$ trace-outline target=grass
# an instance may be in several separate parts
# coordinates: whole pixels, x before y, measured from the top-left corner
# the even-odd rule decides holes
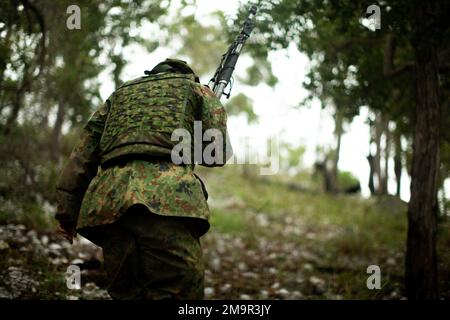
[[[279,181],[287,177],[270,177],[262,182],[258,176],[244,178],[240,166],[227,166],[213,169],[199,168],[198,173],[204,179],[210,196],[209,203],[211,210],[211,231],[202,239],[208,270],[205,286],[215,288],[214,298],[239,299],[244,293],[256,299],[299,297],[303,299],[397,299],[403,296],[404,255],[407,225],[406,204],[393,197],[364,199],[359,196],[329,195],[318,192],[308,192],[292,190]],[[0,270],[6,270],[12,261],[21,261],[33,278],[39,280],[41,289],[36,293],[29,293],[29,298],[52,299],[62,297],[68,294],[61,269],[51,264],[48,259],[31,252],[26,256],[17,250],[9,250],[0,260]],[[38,205],[24,203],[15,209],[11,203],[0,204],[0,224],[19,223],[44,233],[54,229],[55,223]],[[450,299],[450,223],[442,220],[438,229],[439,280],[442,297]],[[368,265],[379,265],[381,270],[381,290],[369,290],[366,285]],[[212,267],[212,261],[220,261],[218,266]],[[294,181],[307,186],[309,181]],[[314,282],[323,282],[323,287],[314,284]],[[289,295],[284,295],[283,290],[289,291]],[[55,296],[55,292],[60,292],[60,296]],[[301,296],[293,296],[298,291]]]
[[[25,225],[28,229],[34,229],[40,231],[45,231],[54,230],[56,227],[56,221],[52,218],[52,213],[44,211],[41,205],[35,202],[20,200],[12,201],[6,200],[0,202],[0,224],[5,224],[12,223]]]
[[[317,258],[313,262],[313,271],[304,271],[305,277],[314,276],[324,279],[327,284],[327,291],[346,299],[366,299],[401,298],[403,293],[404,256],[407,226],[407,204],[391,196],[378,198],[364,199],[359,196],[333,195],[310,192],[299,192],[269,181],[261,182],[258,177],[244,179],[238,166],[230,166],[217,169],[200,169],[199,174],[205,180],[211,199],[212,216],[211,220],[212,230],[244,239],[247,250],[254,250],[260,238],[281,245],[290,244],[301,252],[313,253]],[[438,239],[439,265],[443,295],[448,296],[449,284],[450,254],[448,248],[450,244],[450,230],[448,222],[442,222],[439,227]],[[366,281],[368,276],[366,269],[372,263],[381,267],[382,290],[367,290]],[[301,269],[302,260],[298,259],[298,267],[283,266],[283,260],[279,260],[279,273],[281,279]],[[311,293],[305,298],[318,299],[328,298],[323,294]],[[258,225],[259,216],[267,217],[267,226]],[[245,260],[245,255],[238,255],[233,258]],[[301,232],[289,232],[293,228],[298,228]],[[205,245],[215,246],[206,240]],[[306,288],[298,285],[299,290]],[[260,286],[269,286],[269,282]]]

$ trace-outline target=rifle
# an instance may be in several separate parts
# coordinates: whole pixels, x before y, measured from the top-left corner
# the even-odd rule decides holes
[[[222,57],[220,64],[211,80],[210,80],[208,85],[219,99],[220,99],[223,93],[228,99],[230,96],[231,90],[232,84],[227,94],[224,91],[230,81],[238,59],[241,51],[245,43],[254,27],[254,18],[256,14],[257,7],[253,5],[250,10],[249,15],[245,21],[242,29],[240,33],[236,38]]]

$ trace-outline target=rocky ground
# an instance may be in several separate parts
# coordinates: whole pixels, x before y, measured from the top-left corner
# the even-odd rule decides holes
[[[0,299],[28,299],[32,298],[59,299],[109,299],[108,292],[100,288],[106,279],[101,263],[102,256],[100,248],[80,237],[71,245],[57,235],[46,233],[39,233],[34,230],[29,230],[23,225],[9,224],[0,226],[0,250],[3,268],[0,272]],[[298,251],[290,245],[279,247],[277,243],[270,243],[262,239],[255,251],[249,248],[249,244],[239,237],[218,233],[211,234],[204,238],[205,255],[207,268],[205,276],[205,297],[212,299],[224,298],[255,299],[277,298],[282,299],[303,299],[305,293],[295,289],[296,285],[308,282],[307,289],[321,295],[327,291],[325,281],[315,276],[305,277],[305,273],[298,271],[288,279],[280,278],[280,262],[287,253],[292,260],[290,267],[294,268],[299,259],[314,262],[314,255]],[[65,287],[68,265],[78,265],[82,271],[81,276],[81,290],[69,290]],[[313,267],[311,263],[306,262],[301,265],[301,270],[311,271]],[[337,299],[343,298],[337,295],[326,297]]]
[[[205,283],[205,297],[209,299],[343,299],[342,291],[333,280],[333,272],[326,269],[326,259],[321,252],[315,252],[308,243],[308,239],[315,244],[315,248],[321,248],[320,243],[336,237],[340,230],[321,230],[320,234],[300,222],[289,217],[276,224],[264,215],[254,215],[254,229],[244,235],[212,231],[202,239],[206,264]],[[109,299],[107,292],[102,288],[105,284],[105,276],[101,262],[101,249],[79,236],[72,245],[55,234],[38,232],[28,229],[23,225],[9,224],[0,226],[0,250],[2,267],[0,273],[0,299]],[[69,265],[78,265],[81,270],[81,290],[69,290],[66,286],[66,270]],[[363,274],[365,270],[365,260],[356,259],[352,262],[346,261],[336,261],[336,272],[341,272],[339,265],[352,263],[351,269],[358,270]],[[394,284],[389,292],[383,292],[382,298],[401,298],[398,288],[401,284]],[[294,241],[290,242],[285,240],[293,237],[298,239],[302,235],[307,240],[302,248]],[[394,259],[388,263],[394,265],[398,262]],[[263,231],[270,227],[270,235]]]
[[[359,196],[338,196],[315,193],[300,192],[291,188],[282,188],[282,184],[269,184],[244,178],[232,171],[223,170],[213,174],[202,173],[206,178],[210,195],[208,202],[211,209],[211,229],[202,239],[206,267],[205,278],[205,297],[209,299],[404,299],[403,277],[404,273],[404,255],[407,223],[406,218],[406,204],[394,197],[364,199]],[[54,227],[47,225],[38,229],[33,221],[14,223],[7,219],[0,223],[0,299],[110,299],[105,289],[106,279],[102,264],[101,250],[86,240],[78,237],[72,246],[52,231]],[[442,299],[450,299],[450,221],[443,219],[439,223],[438,237],[439,277]],[[81,290],[69,290],[66,285],[67,267],[75,264],[81,269]],[[381,290],[369,290],[367,286],[367,267],[375,264],[381,269]]]
[[[101,267],[101,250],[86,240],[78,238],[72,245],[55,234],[39,232],[27,229],[23,224],[8,224],[0,226],[0,253],[1,257],[0,282],[0,299],[109,299],[107,292],[99,287],[104,281],[104,273]],[[68,290],[66,283],[66,275],[67,267],[72,264],[80,266],[81,272],[81,290]]]

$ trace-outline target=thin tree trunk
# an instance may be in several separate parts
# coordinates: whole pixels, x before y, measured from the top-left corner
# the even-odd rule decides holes
[[[19,114],[19,112],[22,107],[22,103],[23,99],[22,94],[23,96],[23,90],[19,89],[17,90],[15,94],[15,99],[13,104],[12,107],[11,113],[8,118],[6,124],[4,128],[4,134],[8,136],[15,125],[15,124]]]
[[[4,135],[9,135],[11,131],[15,125],[19,114],[19,112],[22,107],[23,99],[24,99],[24,95],[29,88],[30,85],[29,80],[30,75],[28,73],[29,68],[29,64],[25,62],[23,72],[22,79],[20,85],[15,92],[14,100],[12,106],[12,110],[10,115],[7,120],[4,130]]]
[[[369,165],[370,172],[369,173],[369,177],[368,186],[372,196],[375,195],[376,191],[374,181],[374,177],[375,173],[374,168],[374,157],[372,154],[371,147],[374,141],[374,121],[371,121],[369,117],[370,138],[369,143],[369,154],[367,158]]]
[[[336,143],[336,147],[334,153],[332,172],[331,171],[332,177],[331,186],[332,192],[337,192],[339,191],[338,180],[338,163],[339,163],[341,143],[343,130],[343,120],[342,115],[338,112],[340,111],[336,110],[335,119],[335,129]]]
[[[447,202],[447,198],[445,190],[445,184],[444,186],[445,181],[444,179],[441,190],[442,192],[442,215],[444,216],[448,214]]]
[[[374,182],[374,158],[372,154],[369,154],[367,157],[367,161],[368,159],[370,169],[368,186],[372,196],[373,195],[376,193]]]
[[[382,172],[380,193],[384,195],[388,195],[388,189],[389,167],[390,152],[391,144],[391,137],[389,129],[389,120],[384,116],[382,117],[383,128],[385,139],[384,161],[384,170],[383,174]]]
[[[60,139],[62,127],[64,122],[65,112],[64,104],[61,100],[58,104],[58,107],[57,114],[54,126],[52,131],[51,142],[51,156],[54,161],[58,160],[60,156]]]
[[[438,293],[436,245],[437,182],[439,162],[440,114],[438,71],[436,48],[435,42],[437,30],[429,20],[435,12],[434,1],[415,1],[417,22],[427,21],[427,23],[416,23],[416,34],[412,43],[415,54],[416,86],[417,101],[415,113],[416,117],[413,153],[411,192],[411,198],[408,209],[408,230],[405,269],[406,293],[408,298],[412,300],[425,299],[438,299]]]
[[[399,133],[395,133],[394,138],[394,146],[395,150],[394,161],[394,168],[396,179],[397,188],[396,189],[396,196],[400,198],[401,190],[401,186],[402,164],[402,157],[401,140],[401,136]]]
[[[376,191],[377,195],[382,193],[382,184],[381,161],[381,147],[382,125],[381,116],[380,114],[376,114],[374,130],[375,130],[374,135],[374,141],[376,145],[376,152],[373,159],[374,171],[374,176],[376,176]]]

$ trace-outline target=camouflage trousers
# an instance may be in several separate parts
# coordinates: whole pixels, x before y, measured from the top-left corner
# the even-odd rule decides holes
[[[103,248],[104,264],[109,282],[108,292],[113,299],[203,299],[204,266],[201,246],[195,228],[194,222],[189,218],[161,216],[149,212],[144,206],[134,205],[117,221],[111,225],[103,226],[97,235],[98,243]]]

